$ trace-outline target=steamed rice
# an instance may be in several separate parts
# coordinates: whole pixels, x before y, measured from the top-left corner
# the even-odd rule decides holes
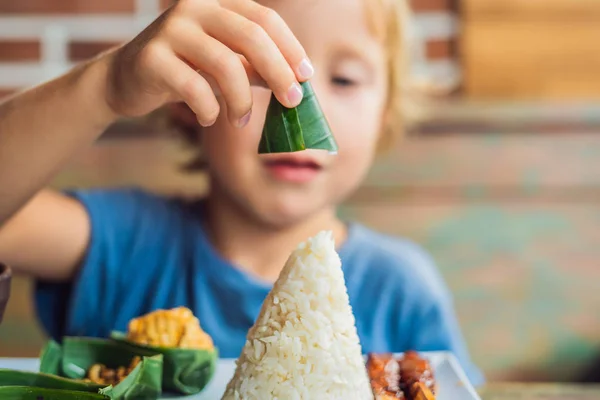
[[[248,334],[246,343],[238,360],[235,374],[227,388],[222,400],[290,400],[294,399],[317,400],[364,400],[373,398],[347,293],[340,260],[335,248],[331,232],[322,232],[301,245],[292,253],[273,288],[264,302],[258,318]]]

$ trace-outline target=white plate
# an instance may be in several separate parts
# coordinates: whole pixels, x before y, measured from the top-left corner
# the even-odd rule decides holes
[[[420,354],[430,361],[438,387],[438,393],[435,400],[481,400],[466,376],[460,365],[456,359],[451,353],[443,352],[425,352]],[[227,384],[233,375],[235,370],[235,361],[228,359],[221,359],[218,363],[216,372],[214,377],[206,388],[200,394],[189,396],[170,396],[164,397],[164,399],[215,400],[220,400]],[[0,368],[7,368],[21,370],[37,371],[39,367],[39,363],[37,359],[16,359],[0,358]]]
[[[429,360],[432,366],[438,388],[436,400],[481,400],[479,396],[467,378],[466,374],[453,354],[446,352],[425,352],[420,354]],[[233,375],[235,370],[235,360],[220,360],[214,378],[203,392],[193,396],[177,397],[181,399],[198,400],[219,400],[224,392],[226,386]],[[168,398],[178,398],[176,397],[165,397]]]

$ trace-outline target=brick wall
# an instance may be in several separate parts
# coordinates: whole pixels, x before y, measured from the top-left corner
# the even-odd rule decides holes
[[[0,95],[47,80],[61,73],[74,63],[90,57],[114,45],[130,39],[156,17],[168,4],[170,0],[21,0],[17,1],[4,1],[0,3]],[[412,5],[417,14],[414,23],[410,30],[416,50],[413,70],[416,79],[429,85],[456,85],[460,75],[453,59],[453,47],[456,25],[450,0],[412,0]]]

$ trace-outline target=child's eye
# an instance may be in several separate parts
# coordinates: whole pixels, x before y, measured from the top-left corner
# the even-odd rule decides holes
[[[346,87],[348,87],[353,86],[357,84],[357,82],[351,79],[345,77],[339,76],[336,76],[332,77],[332,83],[337,86]]]

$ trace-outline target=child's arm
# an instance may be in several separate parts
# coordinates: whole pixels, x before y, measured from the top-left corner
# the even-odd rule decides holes
[[[107,66],[105,60],[80,67],[64,76],[19,95],[0,105],[0,226],[44,185],[70,157],[73,153],[99,136],[107,126],[117,118],[116,114],[111,110],[103,99]]]
[[[98,61],[78,68],[62,77],[21,94],[0,105],[0,194],[0,261],[9,265],[16,271],[47,279],[65,279],[71,277],[86,248],[90,229],[86,213],[79,203],[65,196],[47,191],[35,195],[71,155],[81,147],[92,142],[117,116],[107,105],[103,98],[106,62]]]
[[[222,96],[227,106],[228,120],[239,126],[246,123],[252,106],[250,84],[269,86],[283,104],[290,107],[298,105],[302,96],[298,81],[310,78],[312,69],[300,44],[280,17],[272,11],[250,0],[180,0],[131,42],[88,63],[55,80],[28,91],[0,105],[0,260],[12,263],[14,268],[53,278],[72,276],[77,260],[85,249],[90,227],[86,214],[78,203],[57,194],[36,194],[75,152],[96,139],[110,123],[120,116],[138,116],[146,114],[170,101],[185,101],[195,113],[201,125],[211,125],[221,111],[216,96]],[[66,254],[57,254],[57,244],[73,241],[75,245],[64,244]],[[32,265],[47,265],[41,270],[34,270]],[[64,231],[67,225],[75,227],[74,232]],[[29,200],[28,206],[15,214]]]
[[[13,217],[0,230],[0,260],[11,266],[18,272],[48,280],[67,280],[73,276],[75,269],[82,259],[86,251],[90,234],[90,226],[87,213],[83,206],[76,200],[55,192],[44,190],[36,195]]]

